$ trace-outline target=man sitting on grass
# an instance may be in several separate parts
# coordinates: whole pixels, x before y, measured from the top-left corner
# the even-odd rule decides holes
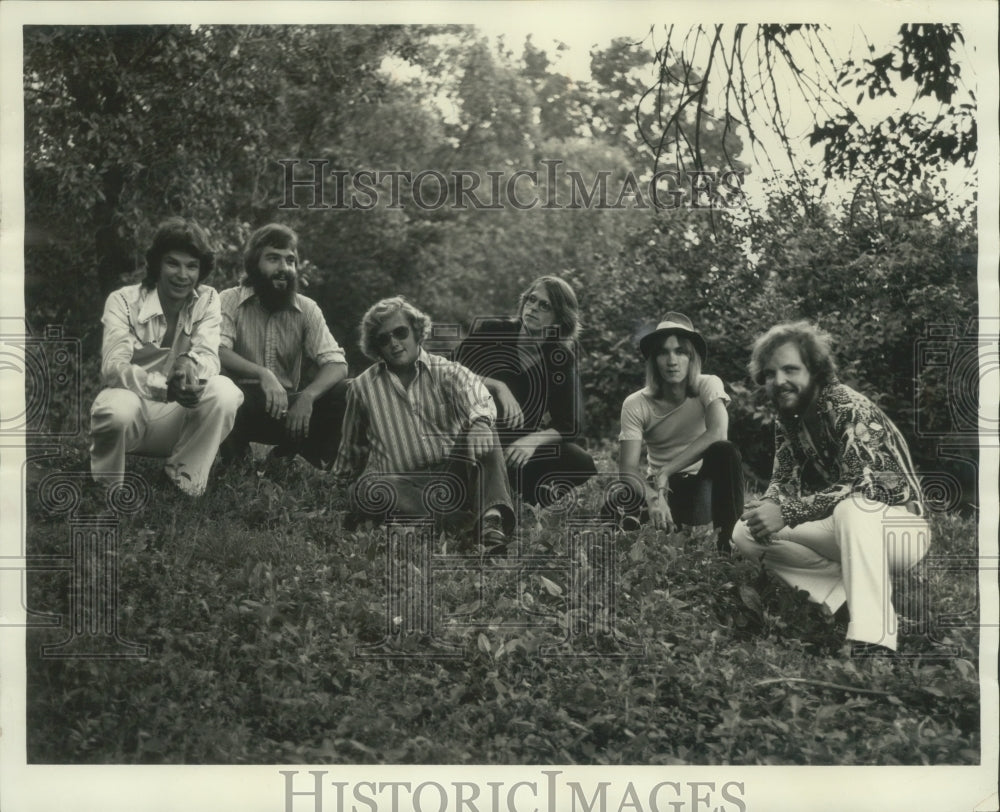
[[[846,602],[850,615],[847,638],[856,642],[851,651],[868,654],[896,650],[897,638],[890,574],[907,570],[925,556],[929,543],[929,529],[907,444],[891,420],[865,396],[838,382],[828,334],[805,322],[776,325],[755,341],[749,366],[753,380],[764,387],[777,409],[773,477],[762,498],[750,504],[733,532],[734,545],[742,554],[757,560],[789,584],[805,591],[832,614]]]
[[[400,296],[379,301],[365,313],[360,326],[362,352],[377,362],[354,380],[349,392],[341,448],[333,471],[341,481],[363,476],[349,490],[353,522],[362,519],[382,520],[387,517],[434,517],[463,528],[479,522],[481,543],[489,549],[502,549],[515,523],[503,456],[495,433],[496,406],[481,380],[463,365],[426,352],[421,345],[430,330],[431,319]]]
[[[249,239],[244,258],[246,278],[242,285],[221,292],[222,322],[220,356],[225,373],[236,380],[245,397],[233,430],[221,449],[227,461],[248,457],[250,441],[275,445],[274,456],[291,457],[298,453],[316,467],[325,468],[332,464],[338,450],[347,389],[347,367],[344,352],[333,337],[316,302],[298,292],[298,237],[292,229],[274,222],[255,231]],[[301,388],[304,362],[310,362],[318,368],[309,384]]]
[[[200,283],[213,270],[214,258],[202,229],[195,223],[174,217],[159,225],[146,256],[146,276],[141,283],[120,288],[109,296],[104,307],[101,379],[104,386],[92,406],[90,460],[92,474],[97,481],[109,485],[123,480],[127,452],[166,458],[165,471],[168,480],[192,497],[203,493],[221,441],[229,433],[243,396],[231,380],[219,375],[220,302],[216,290]]]

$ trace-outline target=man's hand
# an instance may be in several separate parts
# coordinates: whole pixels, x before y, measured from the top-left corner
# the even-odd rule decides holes
[[[287,393],[274,374],[265,368],[261,373],[259,379],[260,385],[265,398],[265,408],[268,415],[277,420],[284,419],[288,412],[288,397]]]
[[[176,359],[168,379],[167,390],[167,401],[175,401],[185,408],[193,408],[199,403],[206,384],[198,379],[198,372],[196,363],[189,356],[181,356]]]
[[[647,506],[652,524],[658,530],[662,529],[669,533],[673,532],[676,528],[668,503],[664,490],[659,490],[658,492],[647,496]]]
[[[468,449],[473,459],[482,457],[492,449],[494,444],[494,439],[492,427],[480,421],[473,424],[467,433]]]
[[[507,385],[498,381],[492,394],[497,404],[500,417],[498,424],[507,429],[518,429],[523,425],[524,421],[523,411]]]
[[[314,399],[310,392],[303,391],[293,398],[285,420],[286,430],[291,438],[298,440],[308,437],[309,426],[313,409]]]
[[[527,462],[533,455],[539,446],[545,441],[545,437],[538,433],[534,433],[520,438],[509,445],[504,452],[505,460],[508,465],[520,466]]]
[[[754,539],[765,539],[784,528],[785,524],[779,505],[770,499],[752,502],[740,518],[745,521]]]

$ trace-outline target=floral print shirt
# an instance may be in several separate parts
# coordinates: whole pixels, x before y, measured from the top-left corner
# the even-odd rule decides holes
[[[784,522],[790,527],[828,517],[839,502],[857,492],[869,499],[891,505],[912,505],[922,514],[921,492],[905,440],[890,419],[868,398],[834,379],[817,392],[814,404],[819,429],[816,435],[811,434],[801,416],[776,420],[775,457],[771,481],[763,497],[779,504]]]

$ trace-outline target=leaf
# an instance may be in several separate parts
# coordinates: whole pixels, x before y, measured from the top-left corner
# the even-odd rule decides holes
[[[739,592],[740,598],[743,604],[754,612],[758,616],[763,616],[763,607],[759,593],[752,587],[746,584],[739,585]]]
[[[490,654],[491,650],[491,645],[487,636],[482,632],[478,634],[477,643],[479,650],[486,654]]]
[[[543,586],[548,593],[553,596],[560,596],[564,593],[560,586],[544,576],[539,575],[539,578]]]

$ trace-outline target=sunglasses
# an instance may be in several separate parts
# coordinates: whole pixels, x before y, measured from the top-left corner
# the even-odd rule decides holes
[[[524,303],[534,305],[542,312],[551,312],[553,308],[552,305],[549,301],[539,298],[534,293],[529,293],[522,297]]]
[[[376,334],[374,338],[377,348],[384,348],[388,346],[393,339],[402,342],[410,337],[410,328],[406,326],[400,326],[392,330]]]

